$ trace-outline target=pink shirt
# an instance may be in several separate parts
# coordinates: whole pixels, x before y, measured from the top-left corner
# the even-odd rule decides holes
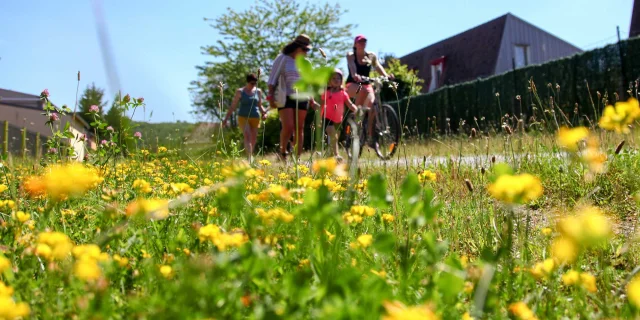
[[[344,89],[340,90],[342,91],[332,92],[328,89],[321,97],[321,102],[323,106],[321,110],[321,115],[330,120],[337,123],[341,123],[343,119],[345,102],[350,99],[347,93]],[[325,113],[325,108],[326,110],[326,116]]]

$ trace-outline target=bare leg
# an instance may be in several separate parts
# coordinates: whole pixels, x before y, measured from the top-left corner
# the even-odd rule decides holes
[[[298,110],[297,115],[297,128],[295,128],[294,141],[294,148],[298,157],[301,155],[303,147],[304,137],[304,131],[305,119],[307,114],[307,110]]]
[[[327,127],[326,132],[329,138],[333,155],[335,157],[339,156],[338,145],[338,136],[337,136],[335,127],[334,128],[334,125]]]
[[[280,153],[285,154],[287,150],[287,145],[290,139],[293,134],[295,127],[293,115],[294,115],[294,109],[286,108],[288,109],[283,109],[279,110],[279,114],[282,126],[280,137]]]
[[[248,120],[245,125],[244,125],[242,129],[244,138],[243,136],[244,146],[245,152],[250,161],[251,161],[252,149],[252,147],[249,133],[251,129],[250,124],[249,126]]]

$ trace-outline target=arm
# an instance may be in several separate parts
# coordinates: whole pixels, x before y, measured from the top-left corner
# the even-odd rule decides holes
[[[356,67],[355,60],[356,58],[354,53],[353,52],[349,52],[348,54],[347,52],[347,62],[349,73],[355,81],[360,81],[360,77],[357,73],[357,69]]]
[[[345,103],[350,110],[355,113],[356,111],[357,113],[357,106],[350,100],[348,95],[345,90],[344,95],[345,96],[344,99]]]
[[[269,77],[267,83],[268,86],[267,99],[271,108],[276,108],[275,100],[273,95],[275,91],[278,80],[281,72],[284,65],[284,55],[280,54],[276,58],[273,63]]]
[[[375,53],[370,53],[370,57],[372,61],[372,65],[375,67],[376,71],[385,77],[389,78],[391,76],[387,74],[383,67],[379,62]]]
[[[242,88],[237,90],[232,101],[232,103],[226,114],[226,115],[223,121],[223,126],[226,126],[226,124],[231,115],[236,108],[238,104],[240,99],[241,93]]]
[[[262,92],[259,88],[257,92],[258,94],[258,103],[259,109],[261,113],[263,119],[266,118],[267,109],[263,107]]]

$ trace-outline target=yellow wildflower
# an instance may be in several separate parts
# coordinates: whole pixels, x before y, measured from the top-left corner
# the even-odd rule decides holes
[[[185,193],[190,193],[194,191],[192,187],[189,184],[185,183],[171,183],[170,186],[173,193],[179,195]]]
[[[573,263],[576,259],[578,254],[578,248],[575,243],[571,240],[563,237],[559,237],[554,240],[551,247],[551,252],[552,256],[558,263],[565,264],[569,264]]]
[[[629,125],[633,123],[640,115],[640,107],[638,101],[631,97],[627,102],[620,101],[615,104],[615,107],[610,105],[606,107],[599,121],[599,126],[605,130],[614,131],[617,133],[629,133]]]
[[[509,311],[516,317],[521,320],[536,320],[535,314],[533,312],[524,302],[515,302],[517,303],[512,303],[509,307]]]
[[[102,272],[96,260],[88,259],[81,259],[76,261],[74,265],[74,275],[78,278],[84,281],[91,281],[96,280],[102,276]]]
[[[138,192],[146,194],[151,193],[152,191],[151,185],[146,181],[142,179],[135,179],[133,183],[133,188],[137,190]]]
[[[162,146],[160,147],[159,147],[157,151],[159,152],[157,153],[164,153],[168,151],[168,149],[166,147]]]
[[[555,263],[553,259],[549,258],[550,259],[546,259],[542,262],[536,263],[532,269],[530,271],[531,274],[535,277],[539,279],[548,277],[553,271],[555,268]]]
[[[319,173],[323,172],[330,173],[337,176],[346,176],[346,164],[339,164],[335,157],[330,157],[332,158],[316,160],[312,165],[312,169],[315,173]]]
[[[98,173],[95,168],[90,168],[78,163],[63,165],[54,165],[43,175],[39,177],[32,177],[26,180],[24,184],[24,188],[30,195],[35,196],[45,194],[55,201],[60,201],[68,197],[81,196],[90,189],[95,188],[103,179]]]
[[[611,236],[612,232],[611,224],[604,214],[597,207],[587,206],[576,210],[578,214],[575,216],[569,216],[558,221],[558,229],[562,235],[570,239],[578,244],[589,245],[600,243],[607,240]]]
[[[561,147],[573,152],[575,152],[578,150],[580,142],[585,140],[589,135],[589,130],[585,127],[579,127],[573,128],[561,127],[557,133],[557,142]]]
[[[116,254],[113,256],[113,260],[118,263],[119,266],[122,267],[126,267],[129,263],[129,259],[125,257],[121,257],[120,255]]]
[[[310,264],[310,260],[308,259],[303,259],[299,261],[299,267],[302,268],[308,266]]]
[[[174,273],[172,267],[167,265],[162,265],[160,268],[160,272],[163,277],[167,279],[171,279],[173,277]]]
[[[419,181],[422,183],[429,181],[436,181],[437,178],[435,173],[428,170],[424,170],[418,174]]]
[[[271,166],[271,162],[269,160],[263,159],[265,160],[260,160],[259,163],[261,165],[267,167]]]
[[[543,191],[542,185],[539,179],[533,175],[527,174],[511,175],[505,174],[498,177],[496,181],[488,186],[488,192],[495,198],[507,203],[527,203],[536,199],[542,195]]]
[[[596,281],[595,277],[589,273],[583,272],[582,273],[574,270],[569,270],[566,274],[562,276],[562,280],[564,285],[570,286],[575,285],[580,285],[589,292],[593,293],[597,292]]]
[[[374,274],[381,278],[386,278],[387,274],[384,270],[378,271],[372,269],[369,271]]]
[[[16,218],[19,222],[24,224],[25,223],[30,220],[30,214],[28,214],[22,211],[19,211],[15,213],[15,220]]]
[[[5,272],[11,268],[11,263],[9,259],[4,256],[0,256],[0,274],[4,273]]]
[[[126,216],[140,215],[144,214],[147,218],[155,220],[162,220],[167,218],[169,214],[168,200],[164,199],[139,199],[129,204],[126,209]]]
[[[394,221],[395,217],[393,215],[389,214],[383,214],[382,217],[383,221],[389,223]]]
[[[547,227],[541,230],[541,233],[546,236],[547,236],[551,235],[552,231],[552,229]]]
[[[49,260],[61,260],[67,257],[70,253],[73,247],[71,240],[64,234],[59,232],[44,232],[39,234],[38,239],[38,243],[36,247],[35,254]]]
[[[633,279],[627,284],[626,289],[626,293],[628,301],[637,308],[640,308],[640,275],[637,275],[633,277]]]
[[[8,190],[8,187],[4,184],[0,184],[0,193],[4,192],[4,191]]]
[[[383,302],[387,315],[383,316],[381,320],[426,320],[439,319],[437,315],[426,305],[414,306],[408,307],[397,301],[392,302]]]
[[[365,234],[358,237],[357,240],[358,243],[361,248],[365,248],[369,247],[372,243],[373,242],[373,238],[372,235]]]
[[[26,318],[30,313],[30,308],[26,303],[22,302],[16,303],[11,296],[0,296],[0,319],[17,319]]]
[[[325,230],[324,231],[328,239],[328,241],[332,242],[331,241],[335,238],[335,235],[330,233],[329,231]]]

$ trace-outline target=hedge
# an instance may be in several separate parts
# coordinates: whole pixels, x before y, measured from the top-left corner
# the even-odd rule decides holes
[[[430,133],[435,122],[437,132],[457,131],[461,122],[481,130],[500,126],[502,117],[506,114],[515,116],[519,119],[529,119],[534,115],[541,120],[543,109],[549,106],[551,97],[573,124],[578,124],[587,117],[594,120],[594,108],[591,102],[593,98],[597,114],[603,110],[603,103],[598,101],[598,93],[610,102],[615,101],[614,92],[622,99],[626,99],[629,83],[637,80],[640,75],[640,37],[638,37],[579,54],[538,65],[534,65],[509,71],[499,75],[441,88],[433,92],[405,98],[390,103],[397,111],[403,124],[411,129],[407,133]],[[539,97],[542,101],[542,107],[530,91],[530,78],[535,85]],[[577,107],[578,114],[573,113]]]

